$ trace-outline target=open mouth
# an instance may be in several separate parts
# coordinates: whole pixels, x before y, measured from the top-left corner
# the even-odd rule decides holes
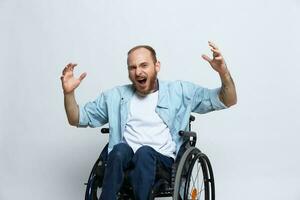
[[[138,83],[142,85],[146,83],[147,79],[148,78],[143,78],[136,81],[138,82]]]

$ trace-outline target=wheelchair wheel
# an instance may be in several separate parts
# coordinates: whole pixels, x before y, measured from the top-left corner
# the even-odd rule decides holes
[[[175,200],[214,200],[215,197],[214,192],[215,192],[214,187],[214,182],[212,170],[210,163],[206,155],[204,154],[198,149],[194,147],[190,147],[192,148],[188,148],[182,156],[178,165],[178,166],[175,178],[173,198]]]
[[[90,174],[89,179],[87,185],[85,196],[85,200],[99,200],[102,192],[102,184],[104,176],[105,169],[106,165],[102,158],[100,157],[95,163]],[[129,185],[126,185],[121,188],[122,192],[121,190],[117,195],[117,199],[120,200],[133,200],[133,195],[132,190],[127,186]],[[128,190],[127,191],[127,192],[124,191]]]
[[[94,165],[90,174],[89,179],[87,185],[85,196],[85,200],[99,200],[102,190],[102,184],[104,172],[105,167],[103,166],[104,164],[102,160],[102,159],[99,158]]]

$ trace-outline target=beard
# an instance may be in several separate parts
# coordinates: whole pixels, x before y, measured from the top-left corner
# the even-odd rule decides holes
[[[157,78],[157,72],[155,72],[152,76],[148,77],[147,76],[143,76],[142,75],[141,80],[147,79],[146,80],[143,84],[143,82],[139,82],[137,78],[134,79],[134,81],[131,77],[130,79],[133,84],[134,88],[135,88],[137,93],[141,96],[145,96],[157,90],[158,89]]]

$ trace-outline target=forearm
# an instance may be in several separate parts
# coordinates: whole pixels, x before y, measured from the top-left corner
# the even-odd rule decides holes
[[[69,124],[73,126],[77,126],[79,122],[79,108],[76,101],[75,97],[74,92],[70,92],[72,93],[64,94],[64,103],[65,109],[67,116]]]
[[[229,70],[227,73],[221,74],[220,75],[221,80],[222,84],[221,91],[220,89],[219,96],[220,100],[228,107],[229,107],[236,104],[237,102],[237,98],[235,85],[231,76],[229,72]]]

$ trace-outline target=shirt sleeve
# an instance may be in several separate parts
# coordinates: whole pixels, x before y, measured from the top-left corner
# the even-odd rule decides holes
[[[82,106],[83,105],[79,105],[79,122],[78,127],[88,127],[86,126],[93,127],[98,127],[103,125],[107,123],[108,122],[108,118],[107,105],[106,103],[104,94],[101,94],[97,99],[91,102],[89,102]]]
[[[199,86],[195,86],[194,90],[194,94],[192,100],[192,112],[195,112],[201,114],[206,113],[212,111],[219,110],[227,108],[220,100],[219,97],[220,88],[212,89],[204,88]]]

